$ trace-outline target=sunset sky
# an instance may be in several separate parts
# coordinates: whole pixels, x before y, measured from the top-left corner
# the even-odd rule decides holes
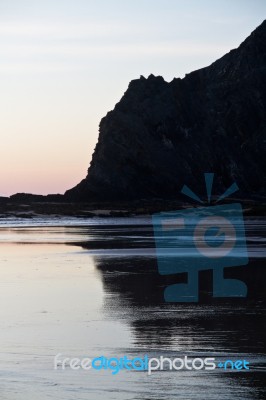
[[[266,16],[266,0],[258,0],[82,0],[0,0],[0,79],[1,83],[0,98],[0,132],[1,136],[0,157],[0,195],[9,195],[17,192],[46,193],[62,193],[85,177],[97,139],[100,119],[118,102],[127,88],[129,81],[150,74],[161,75],[168,81],[209,64],[233,48],[237,47]]]

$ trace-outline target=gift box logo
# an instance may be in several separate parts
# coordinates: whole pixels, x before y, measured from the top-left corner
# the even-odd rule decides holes
[[[161,275],[167,275],[187,272],[187,284],[174,284],[167,287],[164,292],[165,302],[198,302],[198,275],[199,271],[208,270],[213,270],[213,297],[247,297],[247,288],[244,282],[236,279],[224,279],[224,268],[247,265],[248,261],[242,206],[238,203],[200,207],[156,214],[152,216],[156,248],[158,270]],[[205,175],[208,203],[211,203],[211,193],[214,174],[208,173]],[[203,204],[201,199],[185,185],[181,192]],[[215,202],[217,203],[237,190],[238,186],[234,184]]]

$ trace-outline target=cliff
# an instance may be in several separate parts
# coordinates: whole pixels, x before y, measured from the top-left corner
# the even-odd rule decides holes
[[[151,75],[146,79],[142,76],[138,79],[131,81],[121,100],[115,106],[100,122],[99,137],[86,178],[73,188],[66,192],[65,197],[70,200],[78,200],[82,201],[112,199],[171,198],[177,197],[181,187],[186,183],[199,193],[204,189],[203,172],[213,172],[217,173],[215,190],[219,191],[228,187],[233,181],[237,182],[244,194],[265,193],[266,185],[266,159],[265,155],[266,137],[266,20],[237,48],[233,50],[209,66],[186,75],[183,79],[173,79],[169,84],[160,76],[156,77]]]

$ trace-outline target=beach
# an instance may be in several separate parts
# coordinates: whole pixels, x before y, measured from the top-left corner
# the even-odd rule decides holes
[[[151,220],[148,216],[125,218],[65,218],[1,219],[0,233],[1,359],[0,365],[1,395],[2,400],[35,399],[67,399],[180,399],[265,399],[265,303],[262,296],[232,301],[228,299],[220,302],[205,301],[195,304],[164,303],[162,292],[162,282],[156,269],[156,258]],[[174,371],[158,370],[149,375],[146,371],[135,371],[121,370],[114,375],[110,369],[94,370],[72,369],[67,362],[64,370],[54,360],[58,353],[60,361],[64,358],[107,357],[169,357],[214,357],[218,360],[231,359],[246,359],[251,363],[248,371],[218,370],[208,371],[184,370]],[[247,230],[250,259],[257,269],[263,268],[265,261],[265,218],[254,218],[247,222]]]

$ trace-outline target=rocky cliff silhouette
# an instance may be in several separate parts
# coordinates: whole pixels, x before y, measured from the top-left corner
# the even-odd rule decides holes
[[[188,184],[195,190],[201,192],[204,187],[202,177],[204,172],[216,172],[217,191],[224,189],[235,180],[245,194],[265,193],[266,183],[266,159],[265,155],[266,139],[266,19],[237,49],[233,50],[209,66],[188,74],[183,79],[175,78],[169,84],[160,76],[156,77],[151,75],[146,79],[142,76],[138,79],[131,81],[127,90],[120,101],[100,122],[99,137],[86,178],[73,188],[67,191],[65,197],[71,200],[110,199],[175,198],[184,183]]]

